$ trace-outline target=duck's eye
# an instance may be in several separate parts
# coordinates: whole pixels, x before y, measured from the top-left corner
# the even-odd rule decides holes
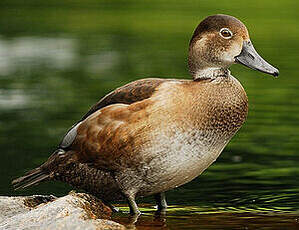
[[[223,28],[220,30],[220,34],[223,38],[228,39],[230,39],[231,38],[233,34],[232,33],[229,29],[225,28]]]

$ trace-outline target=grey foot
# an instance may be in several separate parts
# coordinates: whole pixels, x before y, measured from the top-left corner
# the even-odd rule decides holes
[[[130,218],[129,219],[129,226],[132,225],[135,227],[132,229],[136,229],[135,224],[137,223],[138,219],[141,214],[140,213],[138,214],[131,214]]]
[[[122,212],[119,208],[114,206],[114,205],[109,204],[108,206],[111,208],[112,212],[117,213],[121,213]]]
[[[112,211],[114,213],[121,212],[121,210],[110,203],[104,200],[102,200],[105,205],[109,207]]]
[[[164,192],[162,193],[156,194],[154,197],[156,201],[157,207],[157,211],[161,212],[165,212],[167,209],[167,205],[165,193]]]

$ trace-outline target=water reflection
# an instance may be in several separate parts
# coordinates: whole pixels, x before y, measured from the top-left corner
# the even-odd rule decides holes
[[[106,51],[96,55],[90,55],[86,58],[85,63],[85,71],[92,74],[97,74],[101,73],[106,70],[106,71],[112,69],[118,64],[120,60],[119,61],[120,58],[118,53],[114,51]]]
[[[42,67],[41,66],[53,69],[62,70],[73,68],[77,60],[78,60],[77,45],[76,41],[74,39],[66,38],[54,38],[32,37],[19,37],[9,40],[0,38],[0,75],[11,75],[19,71],[25,72],[28,71],[34,71],[34,69],[38,69]]]
[[[25,93],[24,91],[20,90],[6,90],[2,89],[1,91],[0,89],[0,109],[3,110],[8,110],[25,107],[30,99]]]
[[[232,209],[224,210],[186,206],[173,206],[164,214],[159,214],[154,212],[153,208],[148,205],[144,205],[141,209],[143,213],[138,219],[137,221],[132,221],[132,219],[127,213],[118,214],[114,214],[111,219],[124,225],[129,229],[145,230],[146,229],[278,229],[276,230],[285,229],[297,229],[299,226],[299,215],[288,213],[277,213],[261,209],[257,210],[253,209],[241,210],[243,209]]]
[[[106,50],[84,56],[80,54],[77,40],[73,38],[67,38],[63,37],[59,38],[41,37],[21,37],[13,39],[5,39],[0,37],[0,75],[4,76],[13,75],[19,72],[23,74],[29,74],[35,71],[39,71],[41,68],[60,71],[65,71],[75,69],[81,64],[85,72],[93,74],[98,74],[106,70],[110,70],[118,64],[120,58],[118,53],[116,51]]]

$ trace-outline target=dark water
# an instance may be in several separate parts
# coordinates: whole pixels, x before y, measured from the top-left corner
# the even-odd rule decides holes
[[[241,81],[247,92],[250,103],[250,110],[247,122],[227,147],[217,161],[200,177],[188,184],[168,193],[168,201],[172,206],[166,217],[155,218],[150,197],[139,202],[145,204],[142,210],[145,214],[137,223],[138,229],[199,229],[219,229],[298,228],[299,204],[299,152],[299,78],[297,74],[299,46],[298,40],[299,36],[298,15],[299,3],[291,0],[281,1],[248,1],[226,0],[192,1],[188,0],[174,1],[159,0],[149,1],[101,1],[97,0],[75,1],[0,0],[0,142],[1,150],[0,173],[0,195],[46,194],[65,195],[71,188],[61,183],[46,183],[25,191],[15,192],[10,187],[10,180],[43,162],[59,142],[65,131],[85,113],[91,105],[114,88],[133,80],[151,76],[178,78],[189,78],[186,66],[187,47],[191,34],[196,26],[205,16],[217,13],[231,14],[239,18],[247,25],[256,48],[268,61],[279,67],[281,74],[279,79],[238,66],[231,67],[233,75]],[[115,216],[114,218],[124,223],[129,221],[126,216]]]

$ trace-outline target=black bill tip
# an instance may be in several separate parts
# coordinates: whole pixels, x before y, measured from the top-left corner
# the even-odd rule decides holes
[[[276,70],[273,74],[274,77],[278,77],[279,75],[279,70],[277,68]]]

